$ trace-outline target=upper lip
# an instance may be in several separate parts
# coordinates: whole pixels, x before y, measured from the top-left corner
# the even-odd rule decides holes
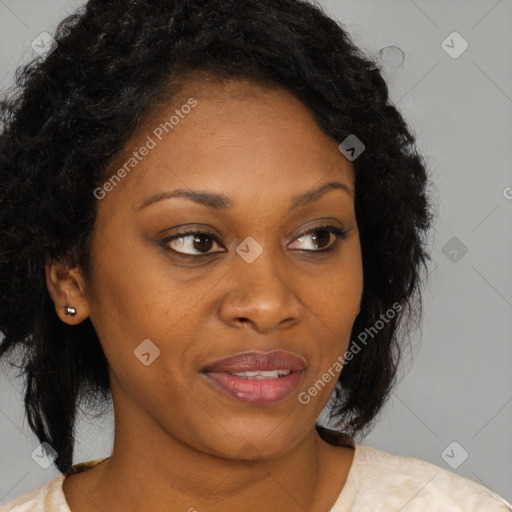
[[[256,371],[266,371],[283,369],[284,370],[297,371],[305,370],[306,362],[302,357],[283,350],[273,350],[275,351],[265,353],[252,351],[239,354],[222,359],[210,364],[202,370],[205,372],[228,373],[233,372]]]

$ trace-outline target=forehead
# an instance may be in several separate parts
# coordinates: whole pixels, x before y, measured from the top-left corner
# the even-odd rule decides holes
[[[109,172],[113,173],[145,146],[151,147],[129,172],[115,191],[144,199],[153,194],[177,188],[222,191],[236,201],[256,195],[263,199],[282,200],[283,192],[291,197],[308,188],[340,178],[353,190],[354,175],[352,165],[338,150],[338,144],[319,127],[309,109],[290,92],[285,89],[239,80],[230,80],[223,83],[197,80],[186,83],[177,95],[167,101],[162,101],[150,111]]]

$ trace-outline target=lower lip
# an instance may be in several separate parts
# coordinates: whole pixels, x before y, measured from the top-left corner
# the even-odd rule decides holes
[[[203,373],[212,384],[217,388],[240,401],[257,405],[268,405],[278,403],[292,393],[298,388],[302,375],[303,371],[292,371],[286,376],[273,379],[249,379],[226,373],[207,372]]]

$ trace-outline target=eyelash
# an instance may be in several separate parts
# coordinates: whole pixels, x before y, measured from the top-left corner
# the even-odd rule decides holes
[[[211,253],[207,253],[194,255],[190,254],[181,253],[170,248],[168,244],[178,238],[182,238],[194,235],[205,236],[210,238],[220,245],[216,236],[212,233],[203,230],[191,228],[188,228],[170,237],[163,239],[162,242],[168,250],[182,257],[190,259],[196,259],[215,254],[222,251],[218,251]],[[336,238],[333,244],[326,249],[314,250],[305,249],[301,251],[312,253],[327,253],[332,251],[338,247],[339,240],[346,238],[348,230],[344,230],[332,225],[321,225],[313,228],[297,236],[294,240],[309,235],[318,231],[326,231],[336,236]]]

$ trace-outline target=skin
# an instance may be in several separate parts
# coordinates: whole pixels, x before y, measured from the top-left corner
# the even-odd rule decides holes
[[[354,208],[354,168],[338,149],[337,144],[320,129],[310,111],[292,94],[280,88],[268,89],[251,82],[232,80],[222,83],[196,80],[187,83],[181,93],[148,115],[111,169],[110,176],[144,143],[155,128],[192,97],[199,103],[155,148],[100,201],[92,249],[92,273],[87,281],[79,269],[50,261],[46,268],[47,286],[61,320],[74,326],[90,316],[109,363],[115,420],[114,448],[111,457],[93,469],[66,478],[63,489],[71,510],[140,511],[316,511],[328,510],[340,494],[353,460],[354,450],[330,445],[320,438],[314,427],[336,384],[333,378],[306,406],[300,403],[297,395],[311,387],[348,347],[352,327],[360,308],[363,288],[361,249]],[[256,406],[238,401],[214,388],[199,372],[207,363],[248,350],[269,351],[280,348],[303,357],[307,363],[298,391],[277,404]],[[166,199],[140,209],[147,197],[179,188],[223,193],[235,203],[232,210],[216,210],[183,198]],[[349,190],[332,189],[307,206],[288,211],[291,197],[334,180],[347,186]],[[164,244],[163,238],[176,234],[178,226],[209,230],[215,238],[201,238],[202,245],[194,244],[191,237]],[[146,367],[133,352],[147,338],[159,348],[160,356]],[[250,264],[234,251],[250,235],[264,251]],[[297,240],[304,232],[325,224],[349,230],[344,240],[322,231],[316,245],[312,233]],[[171,248],[186,254],[216,253],[193,262],[172,252]],[[64,315],[66,304],[78,309],[74,317]],[[337,248],[328,254],[319,251],[333,244]]]

